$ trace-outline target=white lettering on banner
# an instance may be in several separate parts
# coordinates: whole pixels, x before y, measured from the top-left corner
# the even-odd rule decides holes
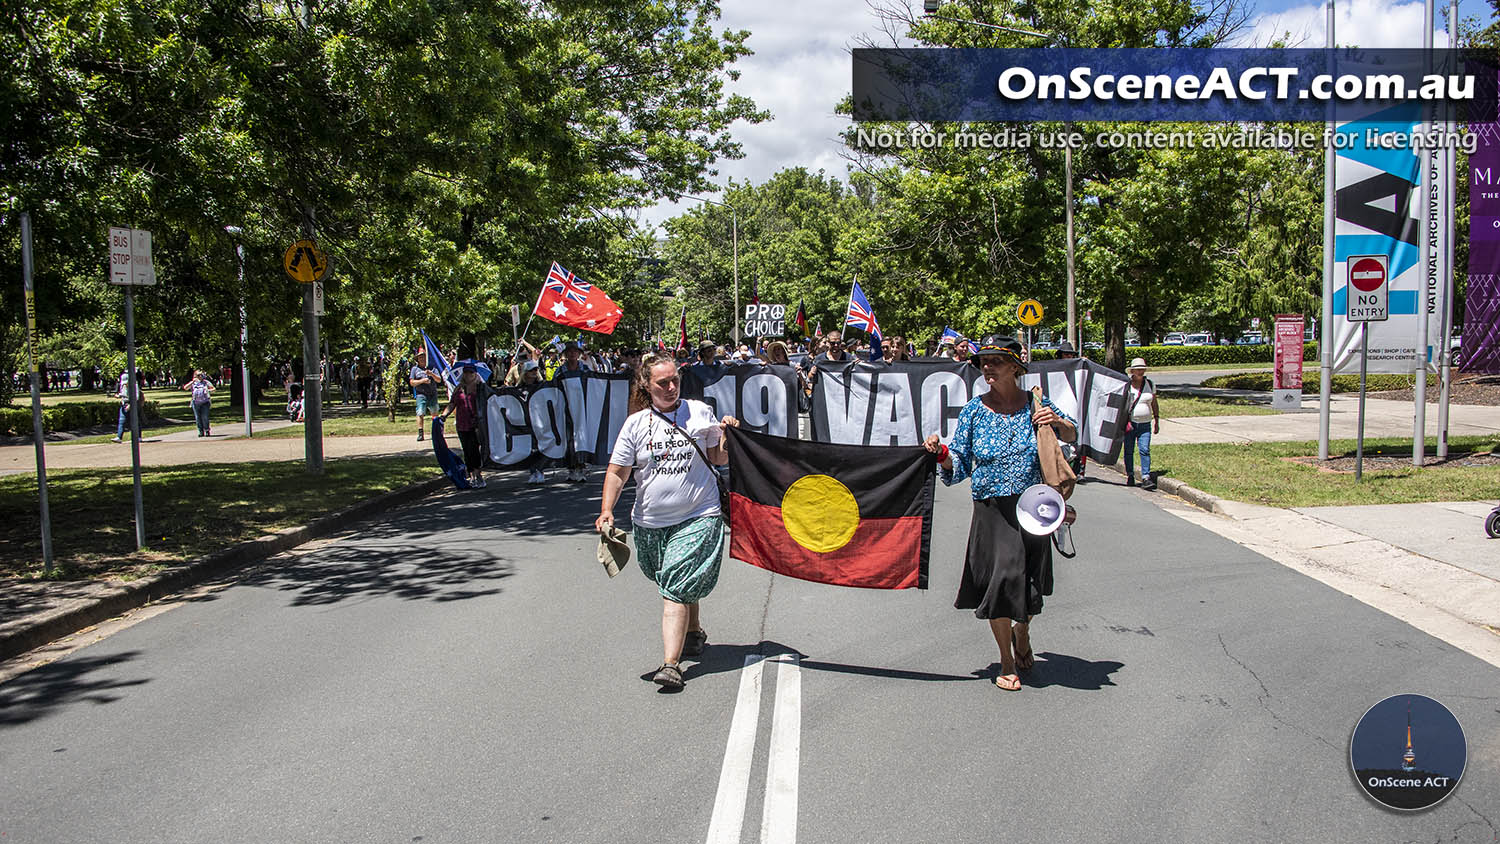
[[[765,425],[765,433],[783,437],[788,436],[787,425],[788,411],[785,382],[779,377],[765,372],[747,377],[743,390],[744,402],[740,416],[748,426],[758,429]],[[733,378],[725,378],[720,381],[733,382]]]
[[[892,445],[907,446],[920,444],[916,425],[918,420],[915,414],[909,375],[903,372],[893,373],[879,373],[875,381],[876,386],[875,399],[868,444],[884,446]]]
[[[1119,415],[1124,409],[1126,392],[1130,381],[1113,378],[1095,369],[1087,396],[1088,405],[1087,430],[1080,434],[1087,446],[1099,453],[1108,453],[1115,442],[1115,437],[1103,435],[1107,425],[1111,431],[1117,430]]]
[[[738,406],[737,379],[730,375],[726,375],[704,389],[705,400],[713,409],[713,418],[717,420],[727,416],[738,416]]]
[[[628,382],[624,380],[584,376],[560,379],[566,394],[566,408],[572,431],[572,444],[575,451],[595,454],[597,459],[599,452],[610,449],[623,424],[628,406]],[[609,416],[609,427],[601,432],[601,425],[607,409]]]
[[[927,434],[938,433],[942,442],[948,443],[957,424],[957,414],[969,400],[969,387],[962,377],[952,372],[935,372],[924,379],[922,386],[922,408],[921,431]],[[953,423],[949,426],[950,417]]]
[[[871,373],[850,370],[846,374],[829,371],[820,374],[818,388],[826,393],[826,402],[829,430],[829,441],[836,443],[864,443],[870,401]],[[850,383],[845,384],[842,379],[847,374]]]
[[[1081,380],[1085,370],[1079,369],[1074,371],[1080,382],[1075,384],[1069,380],[1067,371],[1052,371],[1028,374],[1022,377],[1021,386],[1028,391],[1033,387],[1042,385],[1045,396],[1065,415],[1076,420],[1080,418],[1078,414],[1079,407],[1078,394],[1082,391]],[[1041,382],[1045,375],[1046,385]]]
[[[491,395],[488,401],[487,417],[491,420],[496,420],[500,423],[488,425],[490,453],[491,460],[502,465],[510,465],[521,462],[532,455],[535,439],[529,434],[510,434],[510,428],[525,429],[529,427],[525,407],[519,397],[512,395]]]
[[[564,457],[567,452],[567,445],[559,424],[566,414],[566,400],[562,390],[552,386],[540,388],[531,395],[527,407],[533,433],[536,438],[536,450],[546,457],[555,459]]]

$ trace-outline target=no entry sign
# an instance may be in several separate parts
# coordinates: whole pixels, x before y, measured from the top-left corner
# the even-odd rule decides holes
[[[1389,317],[1388,296],[1389,271],[1388,266],[1388,257],[1384,255],[1352,256],[1348,257],[1347,319],[1352,322],[1386,321]]]

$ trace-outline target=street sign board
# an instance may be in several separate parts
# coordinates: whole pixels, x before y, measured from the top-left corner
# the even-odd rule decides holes
[[[1020,322],[1028,327],[1038,325],[1042,320],[1044,312],[1041,303],[1033,299],[1027,299],[1018,306],[1017,312]]]
[[[108,235],[109,254],[109,280],[110,284],[148,286],[157,284],[151,256],[151,235],[150,231],[119,227],[110,227]]]
[[[1273,387],[1273,407],[1282,410],[1297,409],[1301,407],[1302,395],[1302,382],[1304,316],[1300,314],[1279,314],[1275,316]]]
[[[324,316],[326,312],[323,285],[319,282],[314,282],[312,287],[313,309],[314,316]]]
[[[309,284],[323,280],[328,268],[327,256],[319,249],[313,241],[304,239],[296,242],[284,253],[284,269],[293,280]]]
[[[1350,256],[1347,261],[1348,273],[1348,285],[1346,289],[1347,319],[1352,322],[1386,321],[1389,317],[1388,297],[1389,259],[1387,255],[1368,255],[1364,256]]]

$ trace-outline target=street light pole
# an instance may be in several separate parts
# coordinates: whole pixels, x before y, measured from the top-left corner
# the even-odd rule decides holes
[[[245,434],[247,438],[252,436],[251,394],[247,344],[248,340],[248,332],[244,267],[244,251],[242,243],[236,243],[236,253],[238,261],[238,273],[240,296],[239,306],[240,328],[240,362],[242,382],[242,394]],[[225,231],[238,238],[244,230],[237,226],[225,226]]]

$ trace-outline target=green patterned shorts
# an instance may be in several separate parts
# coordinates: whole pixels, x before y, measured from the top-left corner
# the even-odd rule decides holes
[[[708,595],[716,585],[720,570],[723,550],[723,523],[718,514],[691,519],[678,525],[662,528],[634,527],[634,537],[640,570],[657,584],[660,594],[669,601],[685,604],[696,603]]]

